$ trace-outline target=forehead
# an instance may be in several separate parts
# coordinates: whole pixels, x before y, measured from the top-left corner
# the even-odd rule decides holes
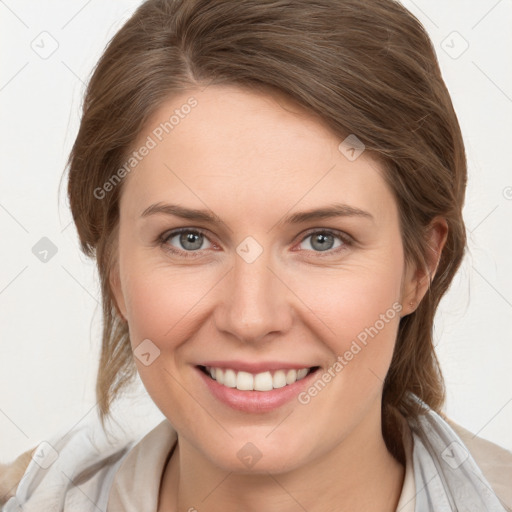
[[[352,161],[338,148],[344,139],[333,133],[320,118],[307,112],[285,96],[247,90],[225,85],[207,87],[204,91],[194,90],[184,92],[165,101],[146,123],[133,146],[135,150],[144,146],[151,147],[127,176],[121,202],[135,214],[136,208],[140,212],[149,201],[183,200],[192,202],[191,207],[204,207],[199,199],[204,198],[227,207],[231,203],[256,209],[259,205],[278,205],[281,210],[299,202],[304,208],[318,206],[318,202],[332,201],[348,203],[358,207],[372,210],[375,215],[384,214],[395,206],[393,197],[384,180],[382,170],[377,162],[365,153]]]

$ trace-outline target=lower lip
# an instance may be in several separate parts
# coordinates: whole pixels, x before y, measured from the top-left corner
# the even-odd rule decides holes
[[[220,401],[234,409],[245,412],[252,413],[259,413],[271,411],[296,398],[303,389],[308,386],[310,382],[318,372],[319,369],[309,373],[306,377],[292,384],[280,388],[267,391],[242,391],[235,388],[231,388],[220,384],[215,380],[208,376],[200,369],[196,367],[198,373],[212,394]]]

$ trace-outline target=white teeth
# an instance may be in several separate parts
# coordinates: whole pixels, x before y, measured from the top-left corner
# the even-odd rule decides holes
[[[253,390],[254,388],[254,378],[252,374],[246,372],[240,371],[237,375],[237,386],[236,384],[237,389],[242,390]]]
[[[287,384],[291,384],[297,380],[297,371],[293,369],[290,370],[289,369],[286,375],[286,382]]]
[[[223,384],[228,387],[234,388],[237,387],[237,376],[233,369],[226,369],[224,375],[224,380]]]
[[[308,371],[308,369],[306,368],[302,368],[297,371],[297,380],[299,380],[303,378],[307,375]]]
[[[273,379],[271,373],[268,371],[261,373],[257,374],[254,378],[254,390],[261,391],[268,391],[273,389]]]
[[[284,387],[304,378],[309,372],[308,368],[284,370],[276,370],[273,375],[270,371],[262,372],[254,375],[248,372],[242,371],[237,372],[232,369],[225,369],[210,367],[206,367],[207,373],[220,384],[232,388],[244,391],[254,390],[259,391],[267,391]]]
[[[286,386],[286,376],[284,371],[283,370],[279,370],[274,373],[273,380],[273,388],[280,388]]]

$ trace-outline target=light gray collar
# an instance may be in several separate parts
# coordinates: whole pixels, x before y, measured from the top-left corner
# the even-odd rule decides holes
[[[413,460],[416,494],[415,512],[433,511],[438,512],[507,512],[465,445],[448,423],[416,396],[412,394],[412,399],[425,408],[425,414],[419,415],[417,419],[407,418],[413,437],[414,446],[413,453]]]

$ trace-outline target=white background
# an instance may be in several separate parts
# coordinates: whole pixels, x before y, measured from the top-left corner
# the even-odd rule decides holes
[[[0,44],[3,49],[0,79],[1,180],[0,195],[1,258],[0,271],[0,460],[5,461],[61,431],[94,417],[94,386],[101,329],[100,293],[94,263],[81,254],[65,196],[66,180],[59,186],[66,159],[78,129],[80,102],[91,71],[106,44],[140,3],[136,1],[48,1],[0,0]],[[470,248],[462,267],[437,316],[435,334],[448,392],[446,412],[457,422],[473,432],[512,450],[512,251],[511,231],[512,209],[511,135],[512,105],[512,0],[416,0],[403,2],[422,22],[431,36],[463,130],[469,165],[469,182],[465,212]],[[119,422],[139,433],[146,432],[162,418],[139,384],[117,407]],[[32,248],[42,237],[50,238],[58,252],[44,264],[32,252]],[[58,44],[54,54],[42,59],[32,47],[47,51]],[[468,49],[455,59],[464,48],[467,41]]]

